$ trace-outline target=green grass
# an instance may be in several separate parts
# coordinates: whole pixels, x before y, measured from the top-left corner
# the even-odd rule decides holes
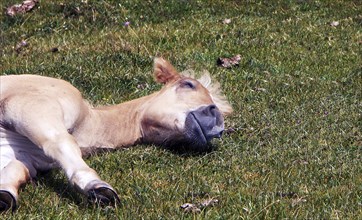
[[[194,219],[362,219],[362,32],[362,5],[360,1],[315,1],[311,0],[279,1],[165,1],[88,1],[84,3],[77,1],[41,1],[39,7],[31,12],[11,18],[2,13],[0,27],[0,74],[19,74],[30,73],[63,78],[73,83],[93,104],[109,104],[121,102],[148,94],[161,88],[152,81],[152,56],[161,55],[168,59],[180,70],[191,68],[198,70],[207,69],[220,84],[234,108],[234,113],[226,119],[226,126],[236,131],[215,142],[218,150],[202,155],[181,155],[153,146],[139,146],[113,153],[99,155],[87,159],[87,163],[115,188],[123,201],[117,208],[102,208],[93,206],[71,188],[61,171],[56,170],[39,177],[35,185],[29,184],[20,191],[20,206],[16,212],[2,214],[3,219]],[[197,202],[208,198],[216,198],[221,201],[217,206],[205,209],[199,214],[184,214],[179,206],[187,202]],[[216,58],[242,54],[240,67],[225,69],[216,66]],[[2,11],[19,0],[3,0],[0,4]],[[18,52],[14,49],[21,40],[26,40],[29,44]],[[226,25],[221,22],[227,17],[233,21]],[[334,20],[340,23],[335,28],[329,24]],[[125,21],[132,22],[129,28],[122,26]],[[50,52],[55,46],[59,52]]]

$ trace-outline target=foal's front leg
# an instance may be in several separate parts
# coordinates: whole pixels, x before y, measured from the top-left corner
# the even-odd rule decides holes
[[[71,112],[76,108],[69,108],[65,113],[59,101],[51,97],[43,96],[34,96],[31,94],[28,96],[24,95],[20,96],[15,96],[7,102],[7,108],[5,112],[4,118],[6,122],[13,125],[15,130],[20,134],[28,138],[30,141],[43,150],[44,154],[58,163],[65,172],[72,185],[92,200],[97,202],[106,203],[114,203],[119,199],[114,189],[108,184],[100,179],[96,172],[87,165],[82,158],[80,149],[74,137],[68,133],[65,123],[66,118],[77,118],[76,113]],[[81,108],[81,106],[76,107]]]
[[[65,172],[69,180],[74,187],[83,194],[87,195],[90,200],[98,203],[111,204],[115,204],[119,199],[114,189],[108,184],[100,179],[96,172],[88,166],[82,158],[80,149],[76,141],[73,136],[69,134],[60,117],[49,117],[43,117],[41,121],[32,119],[42,118],[37,115],[28,115],[24,117],[30,117],[29,120],[23,120],[25,121],[34,123],[21,124],[17,124],[17,131],[19,131],[25,136],[29,138],[32,142],[43,150],[45,155],[57,162]]]
[[[50,136],[45,139],[39,144],[43,149],[46,155],[52,158],[57,161],[64,170],[67,176],[70,181],[79,191],[88,196],[90,200],[98,203],[109,204],[113,204],[119,200],[119,199],[114,189],[108,184],[100,179],[96,172],[87,165],[81,156],[81,152],[79,147],[74,139],[74,137],[67,133],[62,133]]]

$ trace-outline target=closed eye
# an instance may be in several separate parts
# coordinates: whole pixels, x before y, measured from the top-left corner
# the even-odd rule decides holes
[[[183,88],[195,89],[195,85],[190,81],[186,80],[180,82],[180,87]]]

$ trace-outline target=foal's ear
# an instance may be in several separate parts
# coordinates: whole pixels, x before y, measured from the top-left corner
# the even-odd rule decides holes
[[[174,81],[180,78],[180,76],[176,69],[167,61],[164,59],[160,57],[156,57],[154,60],[154,76],[157,82],[161,83],[166,84],[170,82]]]

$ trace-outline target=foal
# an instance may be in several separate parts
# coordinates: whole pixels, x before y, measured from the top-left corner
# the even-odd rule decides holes
[[[93,108],[82,97],[79,91],[70,84],[62,80],[34,75],[21,75],[1,76],[0,81],[0,206],[0,210],[15,209],[18,198],[18,190],[20,185],[35,177],[38,171],[43,171],[60,166],[64,171],[71,184],[79,191],[94,201],[109,204],[117,201],[118,197],[114,189],[107,183],[101,180],[97,173],[84,162],[81,156],[95,149],[115,149],[143,143],[148,143],[167,146],[176,146],[181,143],[194,150],[206,150],[211,139],[220,137],[224,129],[223,115],[232,112],[231,107],[215,85],[211,84],[211,78],[206,74],[200,81],[179,74],[172,65],[162,58],[155,58],[154,63],[154,75],[157,82],[165,84],[161,90],[150,95],[113,106],[106,106]]]

